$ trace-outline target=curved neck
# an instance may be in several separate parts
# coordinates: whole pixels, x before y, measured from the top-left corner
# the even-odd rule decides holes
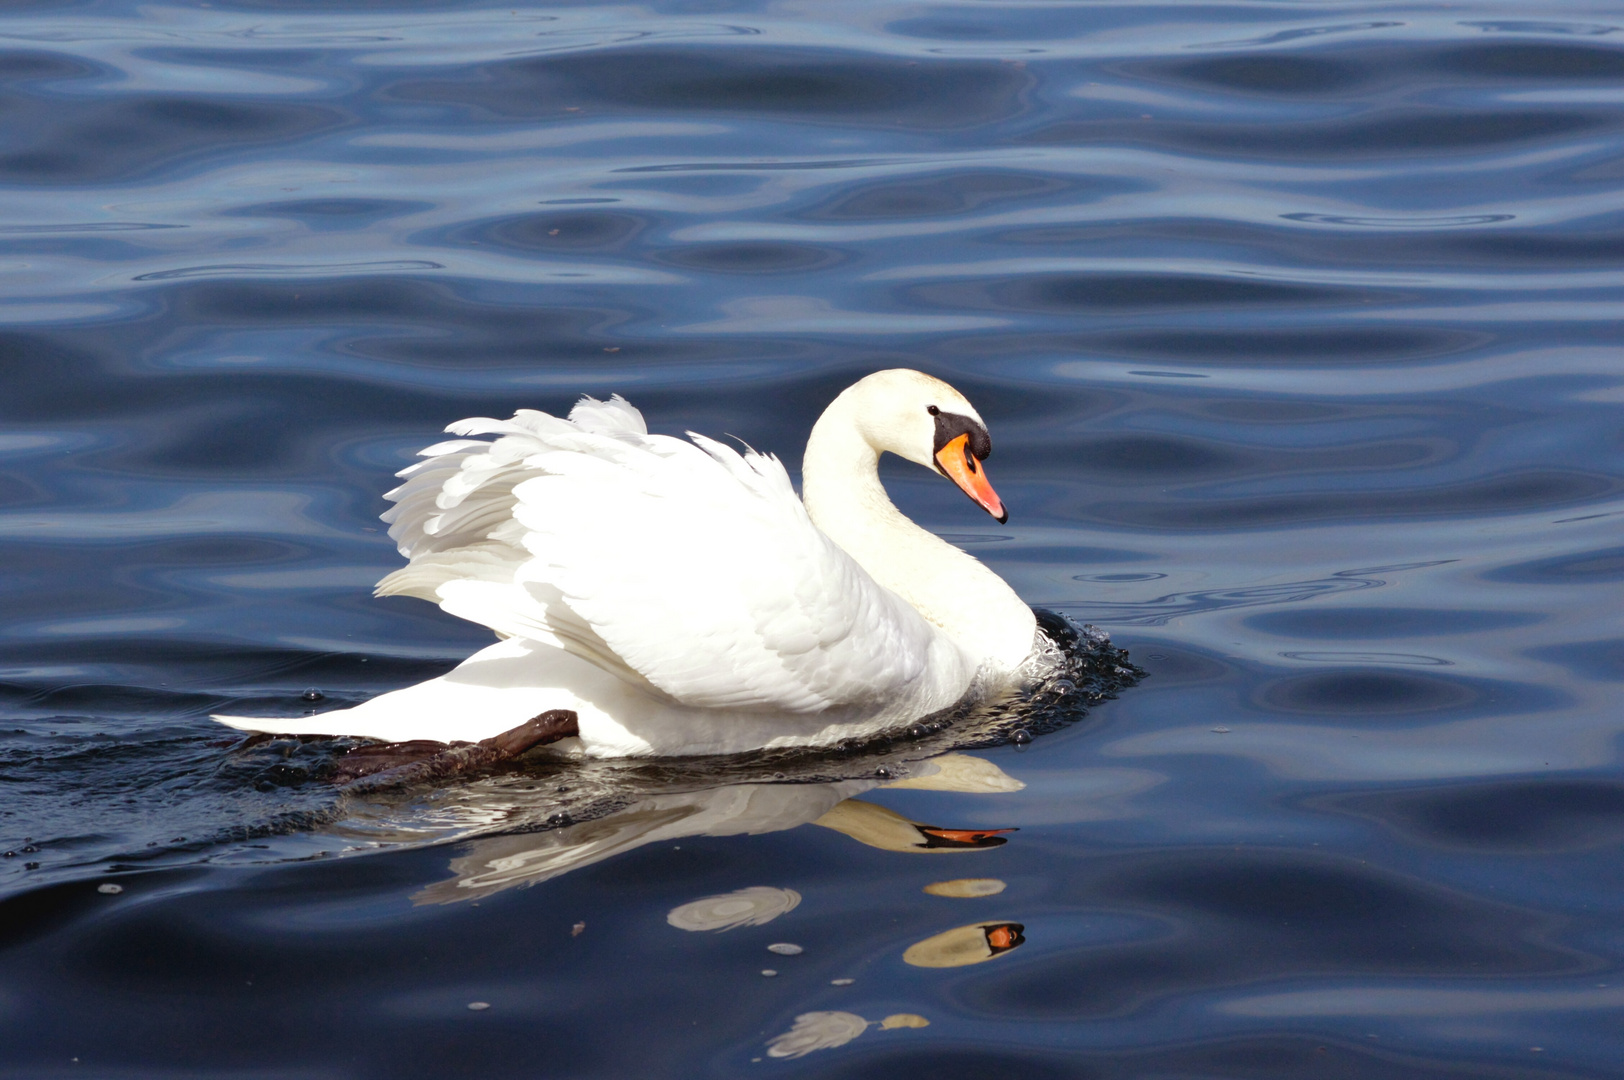
[[[802,498],[812,522],[851,557],[879,584],[902,597],[930,622],[938,626],[977,663],[988,661],[1011,670],[1030,652],[1035,625],[1031,610],[1003,581],[974,558],[910,521],[892,503],[878,477],[879,451],[864,437],[848,400],[843,395],[829,407],[814,426],[803,461]]]
[[[823,413],[810,434],[802,468],[802,499],[814,523],[868,570],[868,564],[846,540],[865,548],[864,538],[878,526],[914,532],[940,545],[941,541],[905,518],[890,500],[878,476],[879,452],[859,432],[849,409],[840,408],[846,401],[840,397]]]

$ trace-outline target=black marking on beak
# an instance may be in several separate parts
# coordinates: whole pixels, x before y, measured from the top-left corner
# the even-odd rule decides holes
[[[992,452],[990,436],[984,427],[977,421],[962,415],[938,411],[933,414],[935,423],[935,436],[932,454],[934,458],[946,445],[959,436],[969,434],[968,449],[975,460],[985,460]],[[975,471],[973,463],[966,463],[971,465],[971,471]],[[937,470],[946,474],[938,464]]]

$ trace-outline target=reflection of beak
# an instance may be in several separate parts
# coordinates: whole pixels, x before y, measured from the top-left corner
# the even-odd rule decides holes
[[[990,951],[994,955],[1010,950],[1024,943],[1024,925],[1016,923],[1003,923],[983,926],[983,931]]]
[[[853,798],[843,801],[816,820],[814,824],[833,829],[871,847],[900,852],[938,854],[968,852],[997,846],[1006,842],[999,833],[1015,831],[1011,829],[957,830],[940,828],[915,822],[887,808]]]
[[[970,435],[966,433],[951,440],[935,455],[939,469],[979,505],[1001,523],[1007,522],[1008,516],[999,497],[988,482],[982,465],[969,450]]]
[[[919,832],[926,838],[926,848],[977,848],[997,846],[1007,842],[1001,834],[1017,831],[1013,829],[967,830],[947,829],[922,825],[917,827]]]

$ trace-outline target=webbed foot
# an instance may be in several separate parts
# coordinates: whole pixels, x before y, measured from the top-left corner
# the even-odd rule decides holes
[[[329,779],[354,788],[357,781],[365,780],[364,788],[369,790],[409,783],[435,780],[513,759],[534,747],[579,734],[578,716],[573,710],[548,710],[518,726],[476,743],[443,743],[427,740],[417,740],[356,748],[338,761]]]

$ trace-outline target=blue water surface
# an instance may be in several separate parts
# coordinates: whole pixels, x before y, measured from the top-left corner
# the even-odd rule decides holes
[[[1624,404],[1624,20],[1616,4],[987,0],[527,4],[59,1],[0,11],[0,1076],[297,1077],[1569,1078],[1624,1075],[1623,720]],[[401,562],[378,519],[392,475],[453,420],[624,393],[660,432],[729,434],[796,464],[813,419],[845,384],[893,365],[926,369],[962,389],[989,422],[1009,524],[998,526],[924,469],[892,462],[882,472],[902,509],[986,561],[1032,603],[1105,628],[1150,676],[1062,732],[974,754],[1011,782],[975,794],[797,774],[535,768],[359,803],[322,784],[320,746],[243,747],[209,712],[299,715],[435,676],[490,640],[488,631],[370,586]],[[1018,922],[1025,943],[962,967],[919,967],[913,947],[957,927]],[[683,929],[683,905],[744,889],[779,890],[772,921],[723,931]],[[895,819],[958,829],[1018,828],[984,847],[893,850],[873,839]],[[828,1012],[871,1021],[858,1037],[790,1057],[775,1037]],[[922,887],[963,876],[1002,882],[995,896],[941,897]],[[592,820],[556,817],[575,786],[596,785]],[[808,825],[838,804],[859,826]]]

